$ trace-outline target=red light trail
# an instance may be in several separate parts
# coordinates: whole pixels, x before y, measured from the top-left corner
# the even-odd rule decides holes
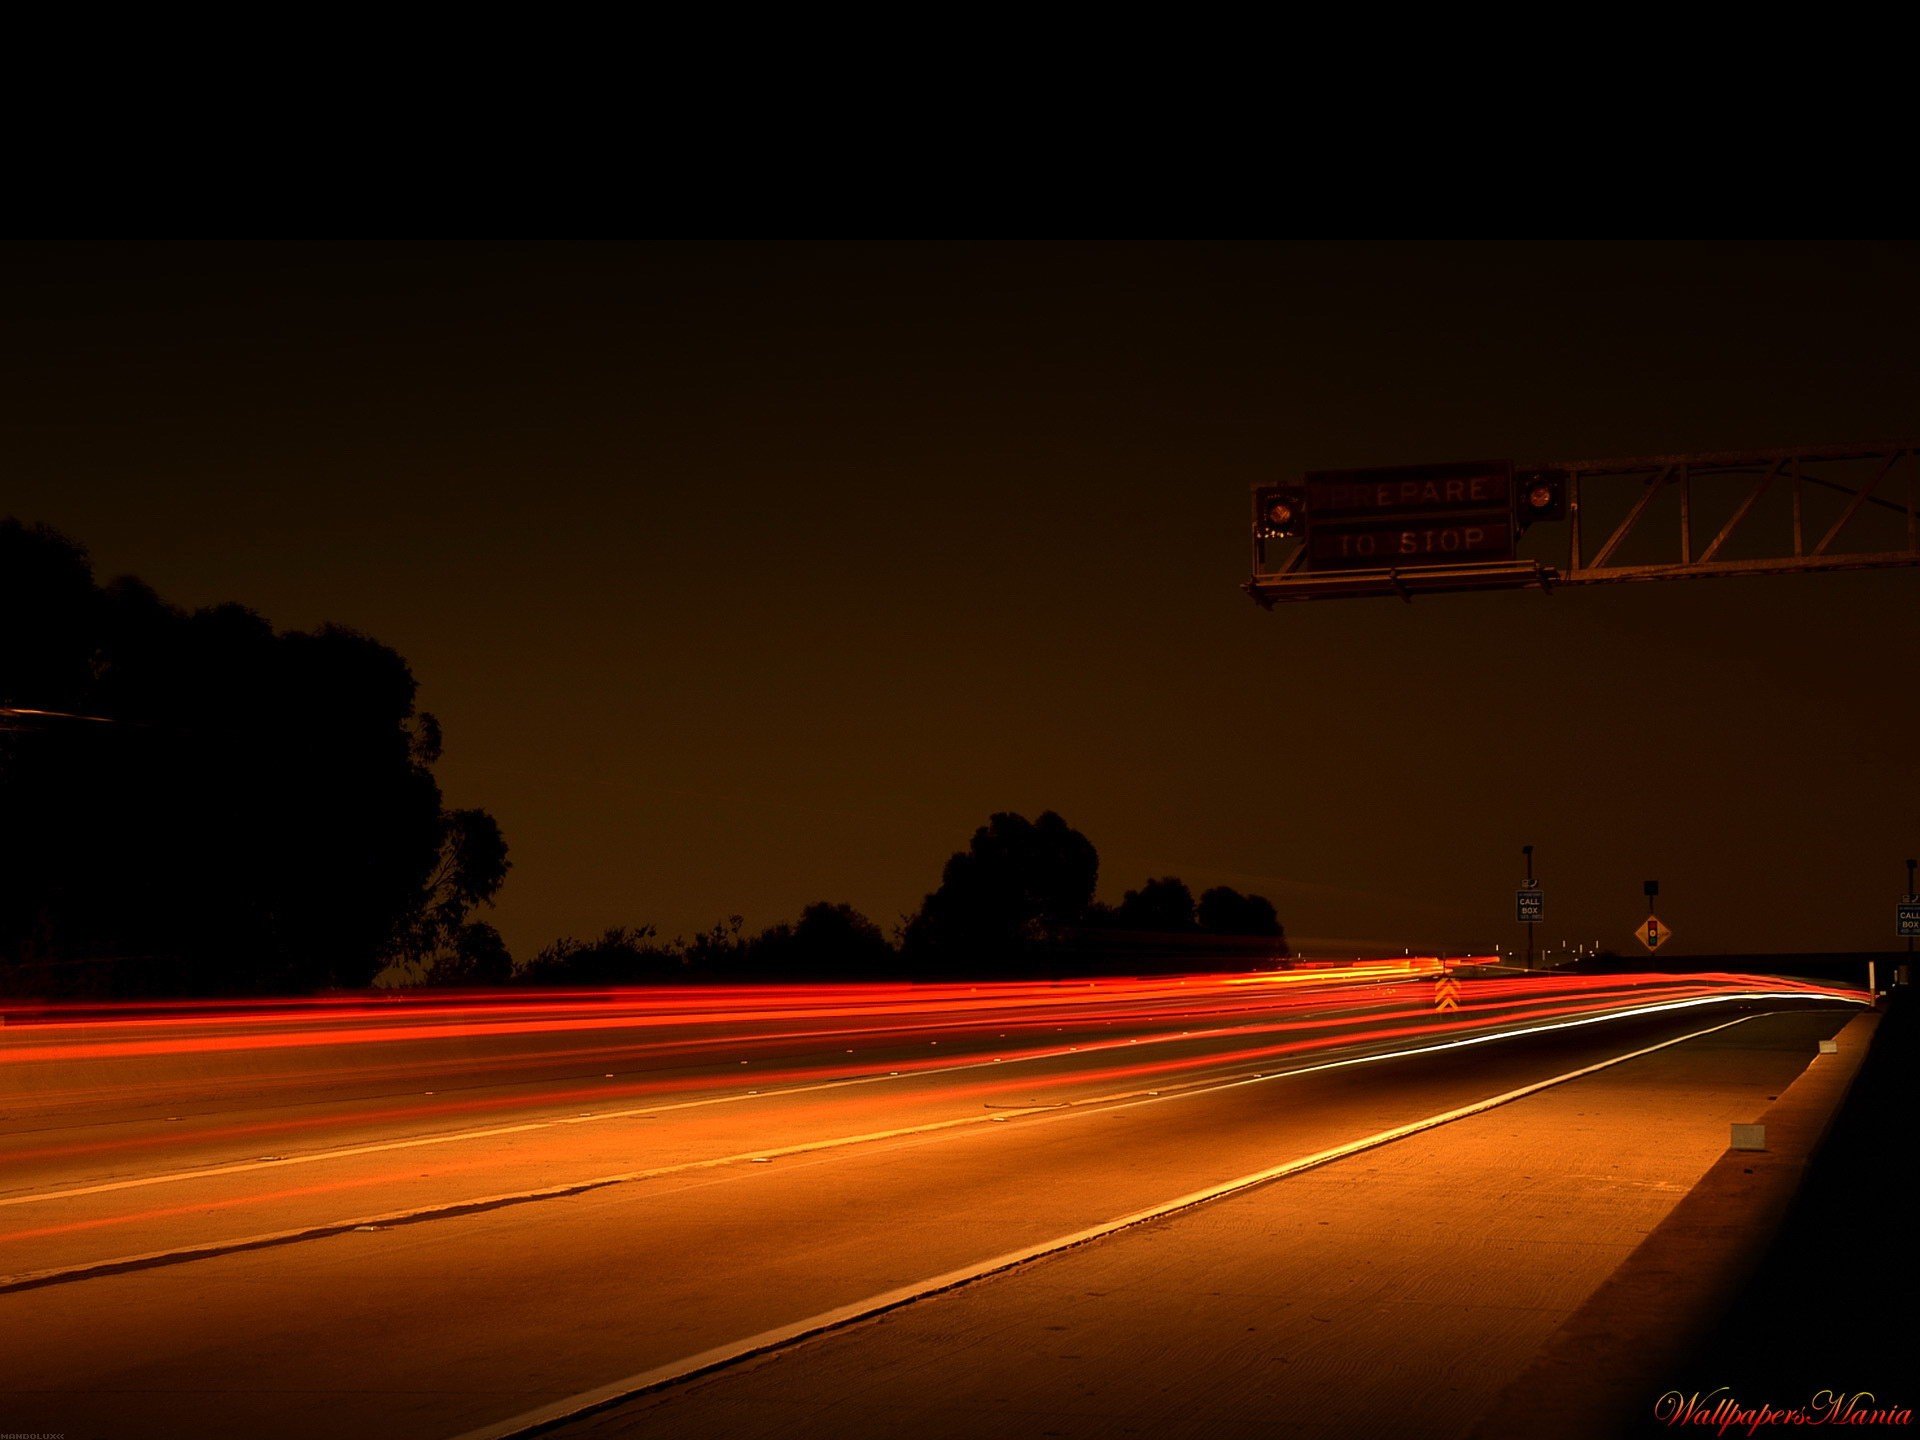
[[[1358,1045],[1515,1029],[1578,1015],[1605,1015],[1748,994],[1864,1002],[1864,992],[1739,974],[1491,975],[1466,980],[1461,1011],[1437,1018],[1421,981],[1440,970],[1437,960],[1370,962],[1339,969],[978,986],[901,984],[675,988],[293,1001],[46,1006],[16,1017],[0,1056],[8,1096],[47,1108],[124,1101],[150,1089],[154,1063],[221,1061],[268,1066],[237,1072],[260,1100],[310,1084],[436,1084],[425,1096],[372,1095],[351,1114],[354,1126],[432,1124],[587,1102],[602,1106],[707,1093],[717,1102],[791,1090],[1009,1066],[1031,1072],[963,1083],[948,1093],[974,1096],[1204,1071]],[[96,1136],[6,1148],[14,1163],[177,1149],[184,1137],[177,1131]],[[338,1115],[280,1116],[193,1124],[191,1134],[201,1144],[300,1136],[339,1125]],[[430,1053],[327,1067],[275,1064],[303,1053],[422,1047]],[[1159,1053],[1117,1065],[1088,1065],[1104,1052],[1142,1047]],[[1113,1032],[1065,1046],[1044,1036],[1090,1026]],[[580,1050],[567,1042],[594,1032],[626,1038]],[[628,1067],[582,1085],[586,1064]],[[1078,1056],[1061,1074],[1031,1067]],[[1217,1041],[1265,1039],[1224,1050]],[[923,1043],[941,1055],[901,1053]],[[197,1076],[217,1089],[220,1070]],[[502,1047],[469,1053],[481,1040]]]
[[[824,1185],[853,1205],[876,1186],[952,1210],[983,1186],[1032,1185],[1040,1215],[1063,1186],[1105,1216],[1110,1195],[1128,1187],[1133,1145],[1150,1150],[1175,1194],[1275,1162],[1272,1145],[1317,1154],[1506,1092],[1740,1024],[1759,1010],[1868,1002],[1864,991],[1742,974],[1527,974],[1421,958],[1273,972],[985,984],[695,987],[13,1007],[0,1035],[0,1293],[24,1295],[126,1272],[197,1267],[262,1249],[291,1250],[276,1266],[353,1265],[369,1234],[337,1250],[326,1239],[413,1226],[403,1244],[481,1245],[496,1211],[522,1241],[620,1207],[629,1240],[669,1214],[696,1233],[751,1232],[778,1187]],[[1463,1008],[1436,1012],[1434,981],[1458,975]]]

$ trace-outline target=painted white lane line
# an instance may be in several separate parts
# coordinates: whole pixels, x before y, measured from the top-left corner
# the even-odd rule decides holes
[[[1711,1035],[1757,1017],[1745,1016],[1536,1082],[1221,1183],[1117,1219],[869,1297],[662,1365],[463,1434],[454,1440],[515,1440],[748,1358],[782,1348],[1122,1231],[1456,1121],[1650,1054]]]

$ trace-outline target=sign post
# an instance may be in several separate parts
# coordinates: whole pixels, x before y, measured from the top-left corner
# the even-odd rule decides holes
[[[1651,952],[1656,951],[1671,938],[1671,931],[1654,913],[1653,903],[1659,892],[1659,881],[1648,880],[1643,883],[1643,893],[1647,900],[1648,912],[1647,917],[1636,930],[1635,934],[1640,943]]]
[[[1896,908],[1896,934],[1906,940],[1906,947],[1909,958],[1904,970],[1906,976],[1910,977],[1916,937],[1920,937],[1920,890],[1916,889],[1915,879],[1916,859],[1909,858],[1906,862],[1907,874],[1907,885],[1902,902]],[[1873,989],[1873,967],[1869,961],[1869,990]],[[1902,977],[1896,973],[1895,984],[1902,983]]]
[[[1525,863],[1525,877],[1523,885],[1516,893],[1516,920],[1526,926],[1525,968],[1531,970],[1534,965],[1534,952],[1535,924],[1544,918],[1544,897],[1533,874],[1533,846],[1529,844],[1521,846]]]

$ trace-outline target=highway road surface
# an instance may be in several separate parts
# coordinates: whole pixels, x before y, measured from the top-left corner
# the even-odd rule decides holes
[[[1013,1406],[1013,1433],[1049,1434],[1055,1409],[1098,1427],[1154,1372],[1165,1397],[1231,1371],[1247,1425],[1271,1402],[1334,1417],[1308,1367],[1290,1391],[1244,1339],[1198,1365],[1216,1335],[1193,1330],[1182,1367],[1153,1372],[1140,1357],[1169,1326],[1168,1298],[1208,1286],[1210,1323],[1301,1304],[1357,1347],[1382,1343],[1409,1314],[1338,1278],[1382,1266],[1416,1294],[1489,1293],[1525,1272],[1527,1323],[1494,1327],[1475,1375],[1518,1373],[1552,1318],[1570,1311],[1723,1148],[1727,1121],[1758,1113],[1865,997],[1756,976],[1577,977],[1468,972],[1459,1011],[1437,1011],[1433,966],[1385,964],[1350,969],[990,986],[833,986],[344,999],[280,1004],[0,1010],[0,1432],[96,1436],[503,1436],[568,1418],[598,1434],[708,1434],[817,1423],[817,1433],[980,1433],[996,1406]],[[1102,1307],[1089,1362],[1071,1377],[1048,1370],[1059,1347],[1006,1341],[1082,1329],[1081,1266],[1115,1293],[1159,1300]],[[1485,1235],[1518,1195],[1545,1266],[1494,1265]],[[786,1342],[890,1305],[884,1319],[785,1350]],[[1413,1244],[1447,1210],[1464,1248]],[[1285,1235],[1281,1265],[1248,1238]],[[1611,1135],[1604,1158],[1567,1134]],[[1435,1411],[1443,1434],[1472,1397]],[[1560,1190],[1528,1193],[1536,1170]]]

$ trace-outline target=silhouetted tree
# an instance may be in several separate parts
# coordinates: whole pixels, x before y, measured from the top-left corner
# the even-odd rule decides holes
[[[734,914],[693,938],[660,942],[653,926],[608,930],[597,941],[558,940],[534,956],[514,977],[535,985],[610,985],[773,982],[827,980],[878,980],[898,975],[898,954],[876,926],[848,905],[822,902],[807,906],[796,924],[779,923],[750,938],[743,933],[743,917]]]
[[[872,980],[888,978],[898,972],[898,955],[878,927],[849,905],[820,902],[805,907],[797,923],[771,926],[750,943],[745,965],[756,978],[771,980]]]
[[[743,917],[735,913],[687,942],[676,939],[675,948],[683,955],[685,968],[696,978],[711,978],[742,975],[749,943],[742,933]]]
[[[10,518],[0,522],[0,694],[0,706],[74,710],[85,699],[93,681],[91,663],[98,630],[101,598],[94,585],[89,559],[81,546],[45,525],[28,526]]]
[[[1139,889],[1125,892],[1121,904],[1111,912],[1111,924],[1122,928],[1166,934],[1190,933],[1196,929],[1194,898],[1188,886],[1176,877],[1149,880]]]
[[[687,978],[685,955],[679,947],[657,943],[654,926],[610,928],[593,942],[563,938],[544,948],[517,972],[516,978],[529,984],[561,986],[619,986],[684,982]]]
[[[426,972],[426,982],[435,985],[469,987],[491,987],[505,985],[514,978],[514,961],[503,939],[495,927],[483,922],[470,922],[460,926],[449,943],[432,957]]]
[[[510,866],[506,843],[495,819],[482,809],[445,810],[440,817],[440,842],[437,862],[422,887],[419,906],[405,924],[393,948],[393,958],[403,966],[438,978],[441,972],[463,972],[470,968],[461,946],[472,943],[467,934],[471,912],[480,905],[491,906]],[[430,714],[420,717],[429,723],[437,744],[438,725]]]
[[[414,710],[416,683],[403,658],[369,637],[338,627],[283,634],[239,604],[183,612],[134,579],[95,586],[84,550],[53,531],[5,520],[0,529],[0,707],[61,712],[58,717],[0,716],[0,972],[13,987],[43,991],[294,990],[363,985],[428,921],[446,938],[497,890],[506,865],[496,827],[446,815],[430,767],[439,750],[438,726]]]
[[[1055,943],[1059,928],[1079,922],[1091,901],[1098,877],[1098,854],[1091,842],[1050,810],[1032,822],[1015,813],[998,813],[974,833],[968,849],[954,854],[945,866],[940,887],[926,896],[921,908],[905,925],[901,948],[909,969],[916,972],[993,974],[1024,970],[1040,962]]]
[[[1280,937],[1283,943],[1278,953],[1286,954],[1283,930],[1274,907],[1264,896],[1241,893],[1229,887],[1219,886],[1205,891],[1200,898],[1197,915],[1200,928],[1212,934]]]

